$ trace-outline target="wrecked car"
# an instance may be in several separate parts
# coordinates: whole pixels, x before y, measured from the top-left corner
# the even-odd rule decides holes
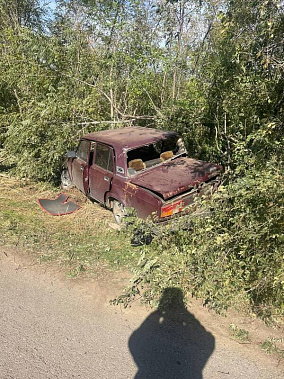
[[[159,222],[168,220],[183,213],[189,205],[193,203],[195,196],[215,190],[219,184],[222,167],[219,165],[198,160],[187,157],[187,152],[182,139],[178,133],[171,131],[165,131],[141,127],[128,127],[102,131],[85,135],[80,140],[76,151],[68,151],[66,165],[61,177],[63,188],[75,186],[87,196],[112,210],[116,222],[120,224],[125,216],[127,207],[135,209],[138,217],[145,219],[149,217]]]

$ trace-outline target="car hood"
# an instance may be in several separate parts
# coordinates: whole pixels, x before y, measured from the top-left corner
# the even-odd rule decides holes
[[[180,157],[151,168],[136,175],[130,181],[134,184],[150,190],[162,196],[164,201],[184,192],[203,182],[206,182],[217,175],[222,172],[222,167],[218,165],[190,158]]]

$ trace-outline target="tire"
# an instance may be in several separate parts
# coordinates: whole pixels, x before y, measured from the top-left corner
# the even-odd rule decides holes
[[[74,186],[74,185],[70,177],[69,173],[67,169],[65,169],[62,171],[61,178],[61,185],[64,190],[73,188]]]
[[[118,201],[116,200],[114,200],[112,209],[113,215],[115,220],[118,225],[123,225],[125,222],[125,218],[127,215],[126,209],[124,205]]]

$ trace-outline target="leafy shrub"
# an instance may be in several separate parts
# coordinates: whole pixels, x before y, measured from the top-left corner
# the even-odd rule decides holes
[[[219,311],[225,310],[230,306],[246,303],[253,310],[264,317],[269,317],[273,314],[279,314],[283,300],[283,254],[281,236],[281,224],[283,217],[281,210],[283,206],[283,177],[279,169],[273,169],[268,165],[263,171],[257,172],[252,170],[243,177],[220,189],[211,200],[198,199],[201,214],[197,212],[175,221],[175,231],[171,226],[160,228],[160,233],[151,245],[142,247],[140,251],[141,255],[133,279],[133,285],[126,294],[117,300],[126,304],[139,293],[145,302],[152,303],[158,299],[163,289],[169,286],[179,287],[187,294],[203,299],[205,304]]]

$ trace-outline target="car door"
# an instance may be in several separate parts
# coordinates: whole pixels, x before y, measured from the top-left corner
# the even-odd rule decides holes
[[[111,187],[111,182],[113,177],[114,159],[114,155],[113,150],[110,146],[97,142],[95,149],[93,163],[90,167],[89,172],[89,184],[90,196],[103,204],[105,201],[105,193],[109,191]]]
[[[81,140],[78,146],[76,153],[76,158],[73,160],[72,165],[72,180],[76,187],[84,193],[86,193],[88,189],[88,180],[89,166],[89,162],[90,146],[91,142],[87,140]]]

